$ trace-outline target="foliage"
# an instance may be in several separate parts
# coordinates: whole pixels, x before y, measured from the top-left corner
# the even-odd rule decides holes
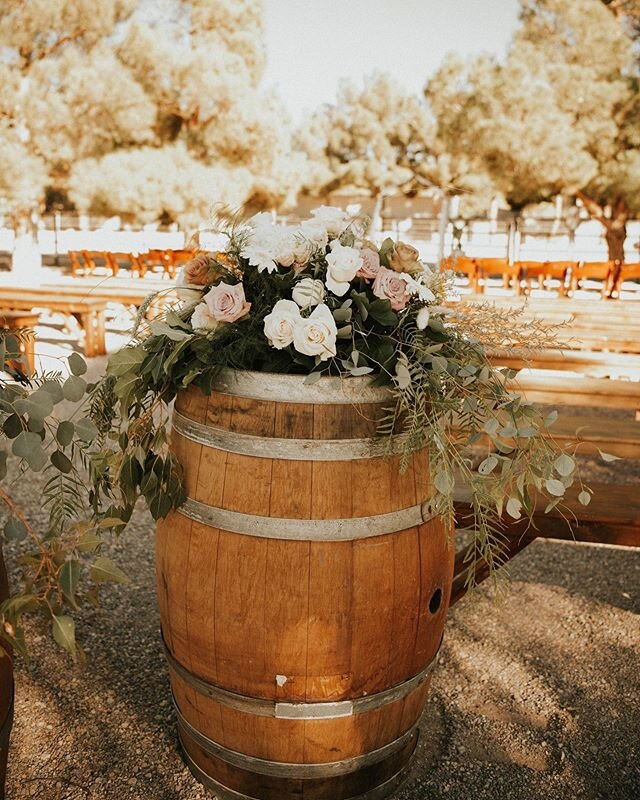
[[[591,215],[604,225],[611,258],[623,258],[626,219],[640,208],[640,140],[638,136],[640,113],[639,73],[628,14],[619,3],[617,17],[599,0],[522,0],[521,24],[504,63],[483,56],[465,64],[451,57],[427,84],[426,95],[438,120],[438,129],[453,157],[472,152],[479,156],[485,169],[513,209],[519,210],[528,204],[548,200],[560,193],[577,194]]]
[[[94,450],[100,447],[104,434],[92,421],[89,406],[105,388],[88,385],[83,377],[86,367],[84,360],[75,352],[67,360],[68,378],[59,373],[29,377],[20,348],[29,331],[0,331],[0,499],[4,540],[18,540],[19,564],[22,578],[19,589],[0,605],[1,638],[24,656],[27,652],[22,623],[25,614],[38,613],[48,619],[54,640],[74,657],[82,656],[82,651],[75,639],[75,627],[72,614],[85,603],[98,604],[97,583],[107,580],[122,582],[128,580],[122,571],[99,552],[109,531],[123,526],[112,508],[91,514],[87,490],[87,471]],[[42,474],[41,506],[46,522],[39,528],[12,495],[16,483],[28,479],[28,473]],[[9,477],[6,459],[11,453],[17,461],[15,476]]]
[[[472,583],[477,561],[485,560],[493,571],[505,558],[504,517],[533,517],[535,495],[548,498],[548,510],[561,502],[566,488],[577,480],[575,459],[558,448],[546,431],[554,420],[513,392],[508,384],[517,372],[492,366],[488,350],[513,349],[526,356],[541,346],[557,345],[553,331],[543,325],[522,325],[517,312],[499,311],[489,305],[468,307],[446,302],[451,278],[445,273],[434,272],[412,258],[412,248],[386,239],[379,248],[363,239],[364,227],[360,220],[345,222],[313,243],[305,239],[305,222],[298,230],[273,226],[260,215],[248,227],[232,230],[227,251],[203,256],[187,267],[180,283],[189,283],[190,298],[141,330],[138,340],[110,358],[108,369],[114,392],[120,400],[121,416],[131,431],[141,426],[146,436],[147,459],[154,459],[147,446],[165,446],[167,418],[161,410],[191,384],[209,394],[222,368],[306,375],[306,383],[324,376],[371,376],[375,383],[389,386],[393,398],[379,431],[382,437],[401,436],[405,462],[414,450],[428,448],[439,508],[452,512],[455,479],[470,487],[477,531],[475,548],[470,554],[468,581]],[[360,266],[345,287],[332,288],[332,253],[357,253]],[[147,499],[161,514],[180,501],[177,484],[154,484]],[[110,492],[133,498],[135,488],[145,489],[140,476],[122,469],[111,473]],[[402,280],[412,289],[398,301],[397,291],[384,298],[377,274]],[[120,464],[129,464],[141,453],[137,437],[120,438]],[[289,335],[287,325],[303,327],[315,318],[327,323],[308,340]],[[317,280],[315,300],[307,306],[299,299],[301,286]],[[216,301],[223,295],[249,302],[230,312]],[[479,446],[490,445],[482,460],[477,456]],[[324,336],[324,350],[313,350],[313,346]],[[370,266],[369,274],[360,271],[366,257]],[[280,328],[272,321],[282,307]],[[296,260],[291,250],[304,254]]]
[[[295,159],[291,160],[286,116],[276,97],[259,89],[264,65],[261,0],[176,0],[158,5],[138,0],[106,0],[97,5],[86,0],[41,2],[5,0],[0,21],[0,162],[0,189],[11,214],[22,217],[43,206],[45,193],[75,204],[80,211],[139,216],[146,221],[166,216],[188,223],[208,217],[211,206],[225,202],[254,205],[283,203],[295,187]],[[170,180],[166,174],[178,170],[185,180]]]
[[[465,153],[456,152],[456,158],[452,159],[443,137],[438,134],[433,115],[425,102],[407,91],[385,73],[375,73],[365,79],[363,88],[345,80],[340,87],[335,104],[327,105],[317,111],[300,126],[296,134],[296,145],[307,157],[303,188],[311,194],[322,194],[338,189],[365,190],[374,197],[388,191],[413,193],[438,187],[450,194],[481,195],[490,185],[482,169],[478,169],[472,150]]]

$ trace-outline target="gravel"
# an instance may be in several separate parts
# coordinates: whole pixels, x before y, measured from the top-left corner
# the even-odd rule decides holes
[[[640,550],[539,540],[512,561],[510,588],[496,600],[486,585],[462,600],[451,612],[431,695],[422,720],[422,733],[409,779],[396,795],[397,800],[465,800],[637,800],[640,796]],[[77,636],[88,656],[88,666],[73,665],[39,628],[30,627],[33,663],[16,662],[16,703],[7,788],[9,800],[202,800],[211,796],[190,776],[179,754],[166,670],[160,644],[158,615],[154,591],[153,523],[145,511],[138,511],[124,537],[111,545],[109,554],[131,575],[132,584],[102,591],[102,608],[85,610],[77,616]],[[607,465],[605,480],[637,479],[637,464]],[[17,499],[33,497],[33,483],[16,485]],[[15,568],[15,550],[7,548],[8,567]],[[42,512],[33,506],[30,512],[36,521]]]

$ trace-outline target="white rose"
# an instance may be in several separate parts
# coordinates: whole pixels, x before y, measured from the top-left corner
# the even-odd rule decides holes
[[[271,346],[277,349],[283,349],[292,343],[294,339],[294,331],[296,326],[301,320],[300,311],[298,305],[291,300],[287,300],[283,299],[278,301],[275,305],[271,313],[266,316],[264,320],[264,333]]]
[[[214,331],[218,326],[218,322],[211,313],[208,306],[205,302],[201,302],[194,310],[191,319],[191,324],[194,330]]]
[[[294,286],[292,293],[293,300],[303,309],[316,306],[323,301],[325,293],[325,288],[322,281],[314,279],[310,277],[305,277]]]
[[[323,205],[315,209],[311,213],[312,217],[322,223],[329,234],[335,236],[339,236],[349,224],[349,218],[346,212],[341,208]]]
[[[419,309],[416,318],[416,322],[418,330],[425,330],[429,322],[430,318],[430,309],[427,307],[423,307]]]
[[[338,240],[333,240],[330,246],[331,251],[326,257],[327,265],[327,274],[325,282],[328,289],[338,296],[342,296],[348,291],[351,282],[362,265],[362,257],[359,251],[352,247],[342,245]]]
[[[319,304],[308,318],[300,318],[294,329],[294,347],[300,353],[311,356],[319,356],[320,360],[324,361],[336,355],[336,347],[337,327],[330,309],[324,304]]]

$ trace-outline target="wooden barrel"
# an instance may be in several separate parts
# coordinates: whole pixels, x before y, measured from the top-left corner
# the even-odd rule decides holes
[[[14,693],[13,666],[11,650],[4,640],[0,638],[0,643],[7,653],[0,656],[0,800],[4,800],[9,743],[10,734],[13,721],[13,699]],[[5,565],[1,547],[0,549],[0,603],[9,597],[9,589]]]
[[[194,775],[221,798],[272,800],[338,800],[387,797],[399,786],[418,738],[417,728],[443,632],[450,594],[454,556],[450,525],[431,511],[427,453],[416,453],[405,473],[399,472],[399,455],[380,455],[373,440],[378,420],[389,400],[388,390],[371,387],[369,379],[322,380],[305,386],[302,377],[228,371],[221,376],[209,398],[193,388],[176,399],[171,445],[185,468],[187,503],[157,526],[157,581],[162,628],[184,754]]]

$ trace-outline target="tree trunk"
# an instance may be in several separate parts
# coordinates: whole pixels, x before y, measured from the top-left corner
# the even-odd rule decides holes
[[[606,226],[605,237],[608,248],[608,260],[623,263],[625,258],[624,247],[627,233],[626,220],[620,225],[611,224]],[[615,222],[613,219],[609,222]]]
[[[629,217],[629,210],[623,197],[610,205],[610,214],[606,213],[605,207],[596,202],[583,192],[578,191],[576,195],[583,203],[592,218],[596,219],[605,227],[605,238],[608,248],[608,260],[620,263],[624,263],[624,248],[627,232],[626,224]]]

